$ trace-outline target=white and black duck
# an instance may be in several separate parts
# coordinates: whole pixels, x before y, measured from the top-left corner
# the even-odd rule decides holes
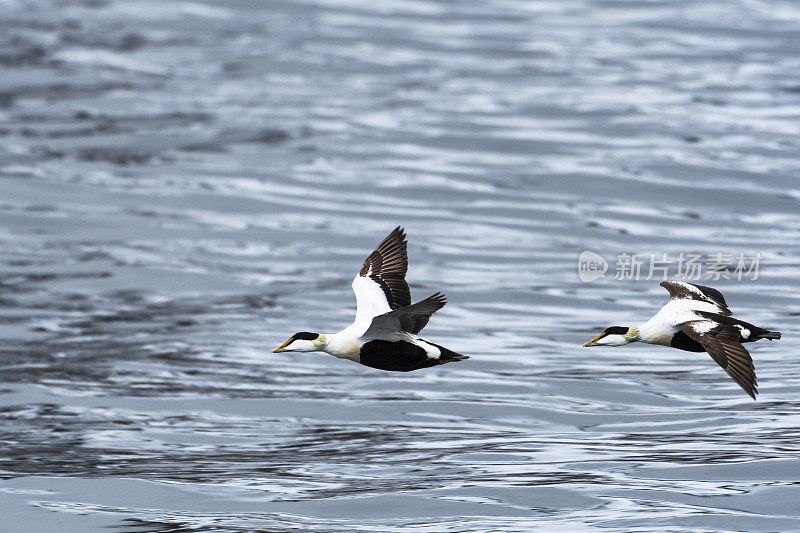
[[[302,332],[293,335],[273,352],[310,352],[319,351],[375,368],[390,371],[410,371],[469,358],[434,343],[421,339],[418,335],[428,322],[430,316],[446,304],[445,295],[438,293],[412,305],[409,287],[405,279],[408,265],[406,236],[402,228],[396,227],[366,259],[352,284],[356,298],[357,308],[354,322],[338,333],[329,334]]]
[[[685,282],[662,282],[661,286],[666,287],[671,299],[648,321],[638,326],[613,326],[582,346],[619,346],[639,341],[645,343],[662,345],[693,352],[707,352],[754,400],[758,392],[756,375],[752,359],[743,344],[763,339],[781,339],[781,333],[761,328],[733,317],[722,294],[717,289]]]

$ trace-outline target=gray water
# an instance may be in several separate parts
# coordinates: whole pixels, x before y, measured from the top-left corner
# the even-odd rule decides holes
[[[800,531],[800,374],[800,302],[800,8],[794,1],[521,1],[249,1],[3,0],[0,6],[0,527],[11,532],[477,531]],[[615,257],[622,253],[692,253],[762,254],[758,279],[701,280],[722,290],[737,317],[783,332],[783,340],[750,345],[761,385],[758,401],[751,401],[708,356],[644,345],[602,349],[579,347],[607,326],[637,324],[659,308],[668,296],[655,279],[615,279]],[[415,300],[441,289],[451,302],[430,321],[425,337],[472,357],[467,361],[405,374],[381,372],[322,354],[269,354],[294,331],[336,331],[351,322],[355,306],[349,283],[366,255],[398,223],[409,231],[410,281]],[[605,278],[587,284],[578,279],[578,255],[593,250],[611,263]]]

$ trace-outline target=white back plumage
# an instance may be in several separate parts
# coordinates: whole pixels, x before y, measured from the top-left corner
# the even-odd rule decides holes
[[[695,311],[702,311],[727,316],[731,314],[721,293],[712,288],[685,282],[676,282],[666,281],[659,284],[670,292],[670,300],[651,318],[639,327],[641,337],[653,343],[669,345],[672,335],[681,328],[684,323],[702,319]]]

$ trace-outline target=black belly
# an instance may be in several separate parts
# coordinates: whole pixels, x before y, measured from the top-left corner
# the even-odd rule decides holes
[[[700,343],[694,340],[682,331],[678,331],[673,337],[670,344],[671,347],[687,351],[696,352],[704,352],[705,350]]]
[[[382,340],[375,340],[365,343],[360,349],[360,363],[373,368],[390,371],[400,371],[404,372],[437,365],[441,362],[437,359],[430,359],[423,348],[407,342],[401,341],[394,342]]]

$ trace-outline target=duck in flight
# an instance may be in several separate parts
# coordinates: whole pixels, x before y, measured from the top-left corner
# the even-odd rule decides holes
[[[670,293],[670,299],[653,317],[643,324],[631,327],[613,326],[582,346],[619,346],[638,341],[667,346],[693,352],[706,352],[755,400],[757,393],[757,381],[752,358],[742,344],[763,339],[781,339],[781,333],[764,329],[732,317],[722,294],[715,289],[690,283],[665,281],[660,284]]]
[[[343,330],[333,334],[302,332],[293,335],[272,352],[307,352],[322,351],[340,358],[348,359],[373,368],[390,371],[410,371],[469,358],[421,338],[417,335],[428,323],[430,316],[446,304],[446,297],[438,292],[412,305],[409,287],[405,279],[408,265],[406,236],[402,228],[397,226],[366,259],[352,284],[356,299],[357,307],[355,321]]]

